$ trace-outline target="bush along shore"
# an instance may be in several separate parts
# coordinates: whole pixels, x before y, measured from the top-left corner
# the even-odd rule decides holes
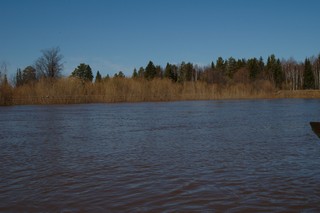
[[[241,59],[237,60],[231,57],[227,59],[219,58],[207,66],[200,66],[189,63],[172,64],[168,63],[163,67],[156,65],[151,61],[144,67],[133,70],[132,76],[126,77],[121,70],[112,77],[108,75],[103,77],[98,70],[94,79],[90,65],[81,62],[68,77],[62,77],[61,73],[63,68],[62,59],[59,48],[44,50],[42,55],[33,66],[28,66],[22,70],[18,68],[14,80],[9,82],[6,75],[6,64],[0,66],[0,105],[51,104],[105,103],[124,102],[167,101],[197,100],[232,99],[279,98],[320,98],[320,55],[316,57],[306,58],[304,62],[298,62],[293,59],[285,60],[280,60],[273,55],[269,56],[266,62],[261,58]]]

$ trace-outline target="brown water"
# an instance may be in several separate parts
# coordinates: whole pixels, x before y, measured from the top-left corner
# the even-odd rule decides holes
[[[320,100],[260,100],[256,101],[213,101],[154,103],[33,106],[0,107],[0,212],[160,212],[177,212],[196,211],[219,212],[223,211],[234,212],[320,212],[320,141],[310,128],[309,121],[320,121]]]

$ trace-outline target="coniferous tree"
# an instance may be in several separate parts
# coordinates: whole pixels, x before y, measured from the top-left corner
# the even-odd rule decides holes
[[[139,78],[143,78],[145,74],[145,69],[142,67],[140,67],[138,72],[138,76]]]
[[[309,58],[305,59],[304,68],[304,73],[303,88],[306,89],[314,89],[314,75],[313,75],[311,63],[309,59],[307,59]]]
[[[71,76],[74,77],[80,78],[80,79],[84,81],[88,81],[92,82],[93,78],[93,76],[91,68],[89,65],[82,63],[72,72]]]
[[[136,69],[135,67],[132,75],[132,78],[137,78],[138,77],[138,73]]]
[[[107,80],[111,79],[110,78],[109,74],[108,74],[102,79]]]
[[[259,69],[261,73],[264,69],[264,67],[265,65],[262,57],[260,57],[259,60],[258,65],[259,63]]]
[[[146,79],[150,80],[154,78],[156,75],[156,68],[152,61],[149,61],[148,65],[146,66],[144,75]]]
[[[259,74],[259,66],[258,62],[256,58],[251,58],[253,59],[249,59],[247,62],[247,66],[249,71],[249,76],[251,80],[255,80],[256,79],[258,74]]]
[[[211,63],[211,68],[212,70],[215,69],[215,65],[213,61]]]
[[[219,57],[217,60],[216,65],[216,69],[220,70],[220,71],[224,72],[226,67],[225,64],[226,66],[225,62],[222,57]]]
[[[267,64],[267,68],[270,80],[272,80],[277,88],[281,88],[284,79],[283,75],[281,63],[279,59],[276,59],[275,55],[273,53],[272,55],[268,57]]]
[[[114,78],[125,78],[125,76],[123,72],[121,71],[117,72],[119,73],[115,73]]]
[[[278,88],[282,88],[282,84],[284,80],[282,68],[281,63],[279,59],[277,59],[274,71],[274,77],[276,85]]]
[[[13,94],[12,88],[8,81],[7,76],[8,75],[4,74],[3,78],[0,78],[0,105],[10,105],[12,104],[12,100]]]
[[[36,69],[31,66],[29,66],[25,68],[22,73],[22,80],[23,84],[26,84],[33,83],[37,80],[36,75]]]
[[[164,71],[164,77],[167,78],[171,79],[172,73],[171,64],[167,63]]]
[[[162,78],[163,76],[163,71],[160,65],[157,65],[156,68],[156,73],[155,77],[157,77]]]
[[[233,78],[232,77],[234,73],[237,69],[237,61],[232,57],[230,57],[226,62],[226,73],[229,78]]]
[[[18,70],[17,68],[15,83],[16,87],[22,86],[23,84],[22,73],[20,67]]]
[[[170,79],[175,82],[177,80],[176,77],[176,66],[169,63],[167,63],[164,73],[164,77]]]
[[[16,87],[23,86],[21,85],[33,83],[37,80],[36,73],[36,69],[31,66],[27,66],[21,73],[21,69],[17,69],[16,75],[15,82]]]
[[[99,71],[97,71],[95,79],[95,83],[97,83],[101,82],[102,78],[102,77]]]
[[[177,66],[175,65],[173,65],[169,63],[167,63],[164,73],[164,77],[170,79],[174,82],[178,81],[177,80]]]

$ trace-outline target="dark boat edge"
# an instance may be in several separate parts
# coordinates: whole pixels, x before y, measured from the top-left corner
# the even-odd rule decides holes
[[[320,122],[310,122],[311,127],[314,133],[320,138]]]

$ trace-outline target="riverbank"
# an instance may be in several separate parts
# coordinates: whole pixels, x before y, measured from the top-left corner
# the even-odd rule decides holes
[[[66,78],[50,82],[45,80],[41,80],[34,84],[24,85],[19,87],[6,89],[5,97],[2,97],[4,101],[1,105],[27,105],[70,104],[95,103],[139,102],[175,101],[192,100],[208,100],[231,99],[262,99],[285,98],[320,98],[320,90],[296,90],[298,91],[283,90],[277,91],[269,81],[263,81],[247,84],[238,83],[226,85],[210,84],[201,81],[196,82],[174,83],[167,79],[155,79],[150,81],[143,79],[115,78],[98,83],[83,82],[78,79]]]

